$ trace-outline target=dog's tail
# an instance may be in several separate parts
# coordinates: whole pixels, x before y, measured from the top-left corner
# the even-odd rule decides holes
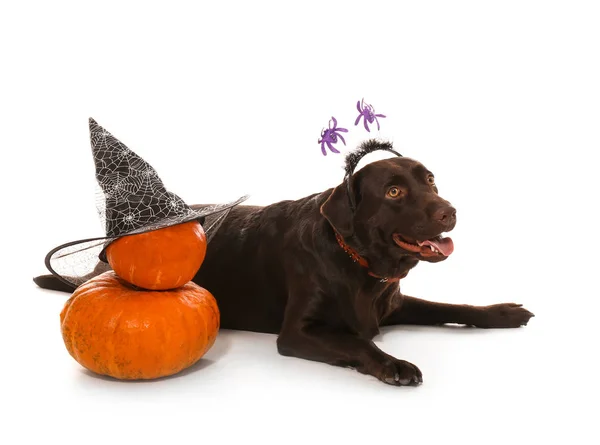
[[[33,278],[33,281],[40,287],[46,289],[58,291],[63,292],[72,293],[76,289],[76,285],[69,285],[53,275],[42,275]]]

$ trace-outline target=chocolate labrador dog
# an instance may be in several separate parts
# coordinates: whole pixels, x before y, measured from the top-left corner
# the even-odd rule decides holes
[[[211,241],[205,260],[194,281],[212,292],[218,300],[223,328],[278,334],[277,345],[280,354],[352,368],[392,385],[419,385],[422,381],[422,373],[415,365],[387,354],[377,347],[372,340],[381,326],[397,324],[437,325],[451,323],[487,328],[513,328],[526,325],[533,314],[517,304],[508,303],[485,306],[456,305],[431,302],[403,295],[399,287],[399,280],[421,261],[436,262],[445,260],[453,251],[453,241],[442,234],[452,230],[456,223],[456,209],[439,196],[433,173],[417,161],[400,156],[370,163],[355,173],[354,169],[362,156],[376,150],[393,151],[391,144],[369,140],[347,159],[347,179],[338,187],[295,201],[285,201],[264,207],[238,206],[233,209]],[[46,275],[35,280],[42,287],[65,290],[61,282]]]

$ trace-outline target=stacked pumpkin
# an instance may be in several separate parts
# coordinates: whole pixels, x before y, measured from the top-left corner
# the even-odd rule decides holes
[[[124,236],[109,244],[106,250],[107,260],[113,270],[99,275],[78,287],[65,305],[60,316],[63,339],[69,352],[81,365],[94,372],[120,379],[152,379],[177,373],[197,362],[213,345],[219,329],[220,315],[215,299],[208,291],[190,281],[198,271],[205,257],[207,245],[205,232],[199,222],[193,221],[140,234]]]

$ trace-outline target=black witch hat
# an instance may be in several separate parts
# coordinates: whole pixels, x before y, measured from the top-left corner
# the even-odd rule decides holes
[[[105,250],[110,243],[123,236],[137,234],[159,229],[195,220],[201,221],[209,243],[220,225],[231,209],[247,199],[247,195],[227,204],[208,205],[198,209],[192,209],[177,195],[167,190],[154,169],[124,144],[90,118],[89,123],[92,152],[94,158],[98,188],[97,201],[98,213],[106,232],[106,236],[75,241],[54,248],[46,255],[46,266],[57,277],[68,284],[77,286],[109,268],[106,263]]]

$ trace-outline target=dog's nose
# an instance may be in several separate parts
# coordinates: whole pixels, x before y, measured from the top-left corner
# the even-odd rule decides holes
[[[456,221],[456,209],[451,206],[443,206],[436,210],[433,215],[433,219],[438,222],[449,225]]]

